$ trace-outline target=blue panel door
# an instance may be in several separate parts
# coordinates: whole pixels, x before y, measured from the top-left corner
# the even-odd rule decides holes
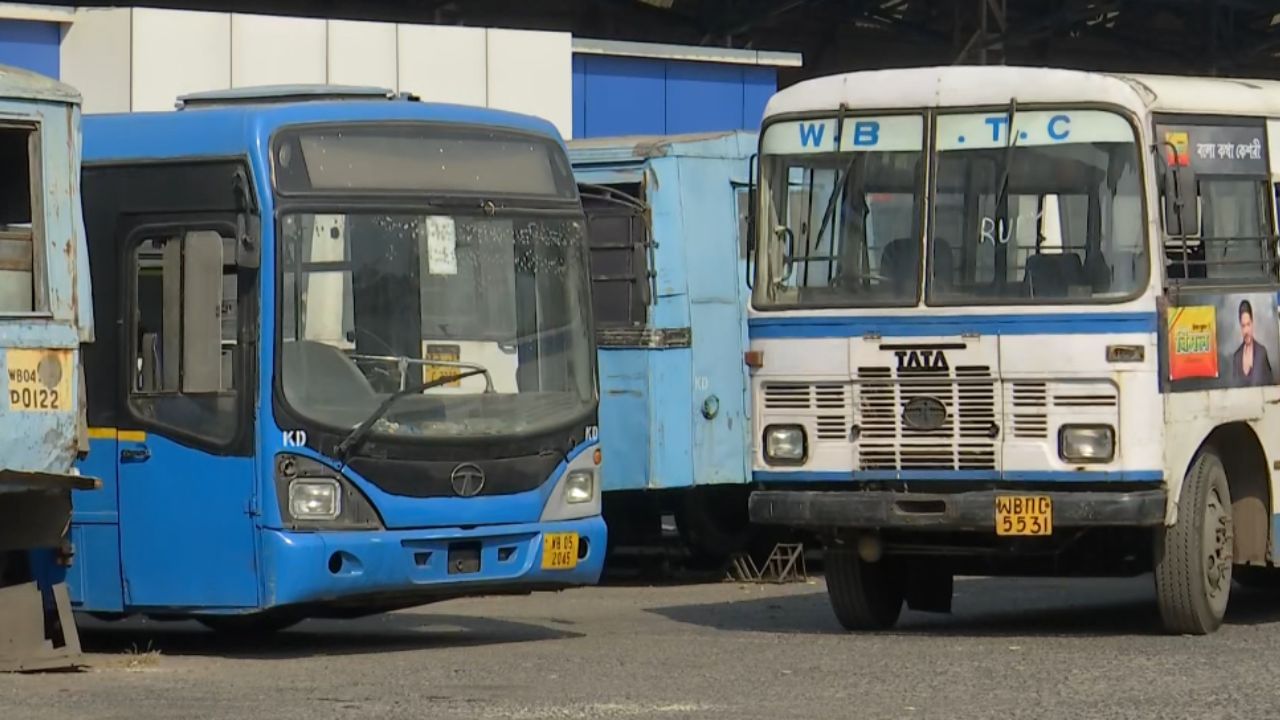
[[[669,62],[667,68],[666,107],[666,133],[674,134],[709,132],[743,128],[744,93],[742,67],[694,62]]]
[[[664,65],[643,59],[601,56],[585,56],[581,89],[583,104],[581,137],[599,137],[662,133],[666,109]]]
[[[700,190],[696,202],[684,202],[684,238],[688,267],[707,269],[689,278],[689,310],[693,335],[692,360],[693,475],[695,484],[740,484],[747,481],[749,423],[746,407],[746,370],[743,360],[745,328],[745,310],[741,288],[744,283],[740,248],[737,193],[731,182],[745,180],[747,161],[693,158],[681,158],[680,179],[686,188]]]
[[[250,607],[258,604],[252,509],[250,505],[255,469],[251,458],[220,457],[187,447],[154,433],[148,433],[145,439],[119,442],[119,479],[121,556],[127,604],[136,607]]]
[[[9,20],[0,20],[0,64],[24,68],[54,78],[59,78],[61,30],[59,23]]]
[[[249,608],[258,604],[254,493],[256,473],[253,437],[254,357],[240,348],[254,348],[257,272],[236,267],[236,227],[226,219],[211,215],[180,224],[141,224],[127,234],[122,250],[124,320],[121,324],[121,345],[129,350],[129,360],[123,364],[124,403],[119,416],[132,427],[119,433],[117,459],[121,559],[126,604],[138,608]]]
[[[82,475],[99,479],[103,485],[94,491],[73,491],[72,538],[75,555],[67,576],[68,592],[74,608],[98,612],[119,612],[124,607],[122,578],[120,573],[117,456],[117,441],[114,428],[95,429],[91,437],[89,454],[77,466]]]

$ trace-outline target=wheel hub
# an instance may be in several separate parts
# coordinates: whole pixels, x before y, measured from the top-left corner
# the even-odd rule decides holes
[[[1232,564],[1233,538],[1230,514],[1225,507],[1218,492],[1212,491],[1205,508],[1205,546],[1208,551],[1204,568],[1206,583],[1211,597],[1216,598],[1226,593],[1230,586]]]

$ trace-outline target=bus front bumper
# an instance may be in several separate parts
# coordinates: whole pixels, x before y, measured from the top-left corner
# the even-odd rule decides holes
[[[750,519],[753,523],[811,529],[898,529],[993,532],[996,524],[996,505],[998,497],[1019,496],[1049,497],[1052,504],[1053,527],[1141,527],[1162,525],[1165,518],[1167,492],[1163,489],[1117,491],[1075,491],[985,490],[950,493],[923,493],[881,490],[818,491],[770,490],[753,492],[749,501]]]
[[[263,530],[263,609],[289,605],[339,605],[351,607],[407,606],[460,596],[550,590],[597,583],[602,572],[606,547],[606,528],[601,516],[577,520],[470,528],[435,528],[408,530],[298,532],[283,530]],[[552,534],[562,538],[567,534],[576,534],[579,548],[573,567],[564,567],[563,554],[559,568],[550,568],[544,558],[545,539]]]

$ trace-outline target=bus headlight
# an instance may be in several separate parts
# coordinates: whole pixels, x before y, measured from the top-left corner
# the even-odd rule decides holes
[[[276,456],[275,491],[283,528],[295,530],[376,530],[384,527],[378,514],[369,501],[351,480],[335,469],[315,459],[290,453],[282,453]]]
[[[770,462],[798,464],[804,462],[806,455],[806,435],[803,427],[799,425],[770,425],[765,429],[764,446],[765,459]]]
[[[1059,432],[1059,455],[1064,461],[1078,463],[1102,463],[1109,462],[1115,457],[1115,431],[1113,427],[1105,425],[1063,425]]]
[[[594,473],[588,470],[570,472],[566,480],[564,491],[564,496],[567,503],[578,504],[591,501],[594,496]]]
[[[332,520],[337,518],[341,511],[341,494],[337,482],[327,479],[296,479],[289,483],[288,496],[290,515],[297,520]]]

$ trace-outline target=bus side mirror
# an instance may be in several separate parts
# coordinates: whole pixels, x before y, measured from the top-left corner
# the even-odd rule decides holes
[[[1164,201],[1163,205],[1165,230],[1171,236],[1183,237],[1199,235],[1200,225],[1197,180],[1193,170],[1186,166],[1170,166],[1165,168],[1163,181],[1164,187]]]

